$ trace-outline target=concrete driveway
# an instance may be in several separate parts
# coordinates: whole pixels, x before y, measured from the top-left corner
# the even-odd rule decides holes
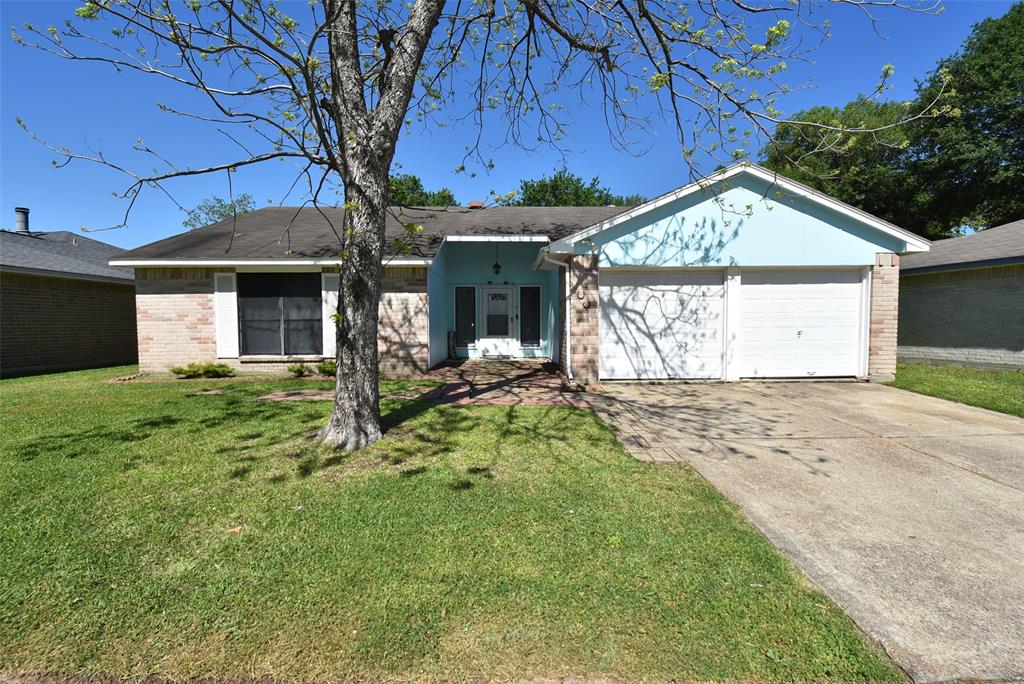
[[[1024,679],[1024,420],[878,385],[816,382],[810,383],[688,384],[605,384],[606,397],[595,406],[635,456],[647,460],[688,463],[742,508],[752,522],[855,619],[917,681]]]

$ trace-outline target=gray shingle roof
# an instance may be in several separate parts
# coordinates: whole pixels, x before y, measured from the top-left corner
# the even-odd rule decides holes
[[[1024,219],[1009,223],[967,236],[934,241],[929,252],[908,255],[902,258],[900,268],[902,273],[924,270],[945,270],[1003,263],[1024,262]]]
[[[4,230],[0,232],[0,270],[19,269],[42,272],[50,272],[67,276],[83,276],[132,281],[135,276],[130,268],[110,267],[108,261],[125,253],[124,249],[67,231],[21,233]]]
[[[344,213],[342,208],[270,207],[239,216],[236,221],[227,220],[151,243],[119,255],[118,259],[131,260],[157,259],[166,260],[309,258],[329,258],[337,256]],[[545,235],[554,241],[622,212],[627,207],[496,207],[476,209],[461,207],[416,209],[392,207],[387,218],[385,256],[433,258],[446,235]],[[408,223],[421,224],[425,228],[411,240],[411,253],[396,248],[395,239],[408,237],[404,226]]]

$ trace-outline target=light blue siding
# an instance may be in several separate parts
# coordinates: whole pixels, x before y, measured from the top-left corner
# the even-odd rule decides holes
[[[451,307],[451,298],[452,294],[441,274],[445,271],[443,249],[434,258],[432,266],[428,269],[428,303],[429,337],[429,361],[431,368],[444,361],[447,357],[447,332],[445,312]]]
[[[594,237],[601,267],[798,266],[839,265],[873,265],[876,252],[901,252],[906,250],[906,242],[813,202],[790,195],[763,180],[741,173],[704,192],[697,192],[627,221]],[[576,253],[587,253],[589,245],[576,243]],[[719,193],[716,201],[712,188]]]
[[[433,366],[447,358],[447,333],[455,329],[454,310],[454,287],[460,285],[484,287],[491,285],[539,285],[541,289],[541,343],[539,348],[524,351],[528,356],[551,357],[553,352],[553,331],[557,334],[559,320],[557,302],[557,276],[548,271],[534,271],[532,265],[543,243],[446,242],[437,253],[428,274],[430,337],[430,361]],[[502,265],[501,275],[495,275],[492,268],[496,258]],[[480,354],[477,349],[462,350],[463,355],[472,357]],[[518,316],[518,288],[515,288],[516,312]],[[482,329],[478,311],[478,330]],[[478,290],[478,309],[480,303]]]

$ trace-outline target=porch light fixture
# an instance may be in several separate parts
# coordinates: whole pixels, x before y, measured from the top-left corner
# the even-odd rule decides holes
[[[492,267],[493,271],[495,275],[500,275],[502,268],[502,266],[498,258],[498,249],[496,244],[495,248],[496,260]]]

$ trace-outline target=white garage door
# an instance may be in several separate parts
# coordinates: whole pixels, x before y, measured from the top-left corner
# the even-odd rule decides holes
[[[737,364],[740,377],[806,377],[853,376],[861,373],[865,298],[861,270],[754,271],[741,269],[741,277]]]
[[[723,272],[707,271],[620,272],[603,270],[600,274],[600,377],[607,379],[717,378],[722,376],[724,309]]]

